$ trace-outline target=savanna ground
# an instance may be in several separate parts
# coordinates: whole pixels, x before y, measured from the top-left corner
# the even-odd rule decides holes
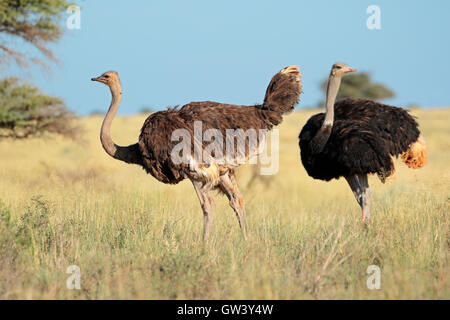
[[[362,224],[360,210],[349,188],[343,180],[326,183],[309,178],[300,163],[297,137],[300,129],[314,111],[301,111],[287,116],[280,130],[280,170],[275,176],[262,178],[247,186],[252,170],[248,165],[238,170],[238,178],[246,203],[250,234],[247,242],[243,241],[235,216],[224,197],[219,198],[211,239],[205,246],[201,239],[203,219],[199,204],[192,186],[188,180],[173,187],[159,183],[137,166],[127,165],[109,158],[100,146],[99,131],[102,117],[93,116],[81,119],[86,129],[83,144],[61,139],[16,141],[0,140],[0,299],[316,299],[450,299],[449,267],[450,151],[450,109],[428,110],[414,110],[428,145],[429,159],[427,166],[420,170],[410,170],[398,160],[396,177],[383,186],[375,176],[370,178],[373,196],[372,220],[365,228]],[[117,143],[124,144],[135,142],[145,115],[115,119],[112,134]],[[366,269],[369,265],[378,265],[381,269],[381,290],[368,290]],[[81,290],[69,290],[66,286],[68,265],[78,265],[81,270]]]

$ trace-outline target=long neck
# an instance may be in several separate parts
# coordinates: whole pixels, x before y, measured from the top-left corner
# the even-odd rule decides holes
[[[108,111],[103,121],[101,129],[100,136],[101,143],[105,151],[112,157],[118,160],[124,161],[125,163],[142,164],[142,157],[137,143],[132,145],[126,146],[119,146],[115,144],[111,137],[110,131],[113,118],[114,118],[121,101],[122,95],[122,89],[120,84],[117,84],[110,87],[111,92],[112,96],[112,100]]]
[[[111,137],[110,131],[113,118],[114,118],[121,101],[122,95],[121,85],[115,85],[110,87],[111,92],[112,96],[112,100],[108,111],[103,121],[101,129],[100,138],[103,147],[106,152],[112,157],[116,158],[117,149],[117,145],[113,141]]]
[[[327,91],[326,104],[326,111],[324,120],[321,127],[317,132],[310,144],[310,150],[312,154],[316,154],[321,152],[325,146],[331,134],[334,120],[334,105],[337,95],[341,81],[341,77],[332,75],[331,74],[328,83]]]
[[[326,104],[326,110],[325,117],[323,122],[322,127],[327,126],[333,127],[334,115],[334,106],[339,89],[341,81],[341,77],[332,75],[330,75],[328,83],[327,91]]]

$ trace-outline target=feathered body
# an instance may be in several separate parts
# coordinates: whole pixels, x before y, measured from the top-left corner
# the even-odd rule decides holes
[[[357,71],[342,63],[337,63],[332,66],[327,86],[326,112],[317,114],[311,117],[301,131],[299,137],[299,142],[302,163],[308,174],[313,178],[327,181],[344,177],[347,181],[358,203],[361,207],[363,222],[370,217],[370,206],[371,202],[368,178],[368,174],[377,174],[382,183],[395,172],[393,157],[401,156],[406,165],[412,168],[419,168],[426,164],[426,149],[416,121],[406,110],[365,99],[344,99],[335,103],[342,77],[347,73]]]
[[[260,105],[248,106],[234,105],[208,101],[202,102],[194,102],[187,104],[180,108],[174,108],[154,113],[147,118],[142,128],[138,144],[140,153],[142,157],[142,165],[146,171],[163,183],[175,184],[188,177],[196,178],[202,176],[207,180],[213,180],[236,166],[230,163],[217,165],[211,164],[211,168],[206,164],[175,164],[171,158],[171,152],[178,141],[172,141],[172,132],[177,129],[186,129],[194,138],[194,121],[200,121],[202,125],[202,130],[215,129],[221,132],[224,140],[222,145],[226,146],[226,130],[233,129],[241,129],[245,132],[250,129],[257,130],[264,129],[269,130],[282,121],[282,115],[292,110],[298,101],[301,90],[300,75],[297,67],[290,67],[284,69],[274,76],[267,89],[264,103]],[[247,150],[246,158],[254,156],[256,151]],[[204,148],[206,143],[201,142]],[[196,142],[192,141],[192,146]]]
[[[243,198],[238,188],[233,169],[259,153],[267,130],[280,123],[284,114],[292,110],[298,101],[301,90],[300,73],[297,66],[288,66],[273,77],[267,89],[263,104],[252,106],[231,105],[214,102],[192,102],[180,108],[174,108],[154,113],[148,117],[144,123],[137,143],[127,146],[117,146],[110,135],[111,124],[122,98],[122,89],[117,72],[110,71],[91,80],[106,84],[110,89],[112,97],[111,105],[102,124],[100,139],[103,147],[108,154],[115,159],[141,166],[161,183],[175,184],[186,178],[191,180],[201,205],[204,216],[204,228],[203,239],[207,239],[212,223],[216,203],[210,193],[211,189],[217,189],[228,197],[230,205],[235,212],[245,239],[247,226]],[[187,134],[191,142],[186,155],[182,155],[182,161],[174,160],[173,153],[180,141],[173,137],[174,133],[181,132]],[[230,141],[237,144],[243,142],[244,150],[238,146],[231,153],[226,150],[220,153],[215,149],[203,159],[196,157],[199,148],[204,156],[203,150],[209,148],[212,142],[217,146],[226,147]],[[247,145],[248,131],[256,133],[256,139]],[[214,141],[209,141],[202,135],[207,132],[214,132]],[[198,124],[202,125],[199,138],[196,133]],[[229,137],[229,130],[233,130],[233,135]],[[264,133],[261,138],[261,128]]]
[[[311,117],[303,128],[299,136],[302,162],[308,174],[313,178],[327,181],[341,177],[362,174],[377,174],[383,182],[394,170],[393,157],[405,154],[418,139],[420,134],[416,120],[409,114],[407,110],[379,103],[369,100],[348,98],[336,102],[334,109],[334,122],[332,128],[322,127],[325,116],[322,112]]]

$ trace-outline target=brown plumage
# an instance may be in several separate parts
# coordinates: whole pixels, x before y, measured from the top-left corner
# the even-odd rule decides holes
[[[205,223],[203,237],[207,238],[211,227],[215,204],[210,192],[214,188],[225,194],[230,199],[230,205],[235,211],[245,238],[246,236],[246,223],[244,203],[236,182],[234,172],[235,168],[260,152],[260,144],[264,141],[264,137],[257,136],[256,145],[246,147],[242,153],[232,152],[231,159],[212,151],[213,158],[207,157],[200,162],[195,156],[195,148],[206,149],[209,144],[195,136],[195,125],[200,123],[202,133],[209,129],[214,129],[221,134],[221,141],[213,142],[224,145],[232,140],[236,143],[245,142],[247,130],[271,130],[273,126],[281,124],[283,114],[291,111],[298,102],[301,91],[301,75],[297,66],[289,66],[282,70],[273,77],[267,89],[263,104],[251,106],[231,105],[208,101],[204,102],[192,102],[180,108],[177,107],[154,113],[146,119],[142,128],[138,143],[125,147],[117,146],[112,140],[110,134],[110,126],[121,100],[122,94],[120,81],[116,72],[111,71],[91,80],[102,82],[110,87],[112,98],[111,105],[102,124],[101,138],[102,145],[107,153],[114,158],[129,163],[138,164],[159,181],[170,184],[175,184],[186,178],[191,180],[199,198],[204,215]],[[181,142],[173,137],[180,129],[189,134],[191,147],[186,159],[180,163],[175,161],[172,153]],[[235,135],[230,137],[226,132],[231,129],[236,130]]]

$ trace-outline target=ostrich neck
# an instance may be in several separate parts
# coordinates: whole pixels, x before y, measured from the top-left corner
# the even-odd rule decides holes
[[[325,117],[323,122],[322,127],[327,126],[331,127],[333,126],[334,116],[334,106],[339,89],[341,81],[341,77],[330,75],[328,83],[327,91],[326,104],[326,110]]]
[[[325,115],[324,120],[321,127],[317,132],[310,144],[310,153],[315,154],[320,153],[326,145],[331,134],[334,120],[334,105],[337,95],[341,81],[341,77],[330,75],[328,83],[327,91],[326,106],[326,111]]]
[[[114,118],[121,101],[122,95],[122,90],[120,84],[119,85],[111,86],[110,88],[112,96],[112,100],[108,111],[103,121],[101,129],[100,139],[103,147],[106,152],[113,158],[117,158],[117,150],[118,146],[114,143],[111,137],[110,131],[113,118]]]

